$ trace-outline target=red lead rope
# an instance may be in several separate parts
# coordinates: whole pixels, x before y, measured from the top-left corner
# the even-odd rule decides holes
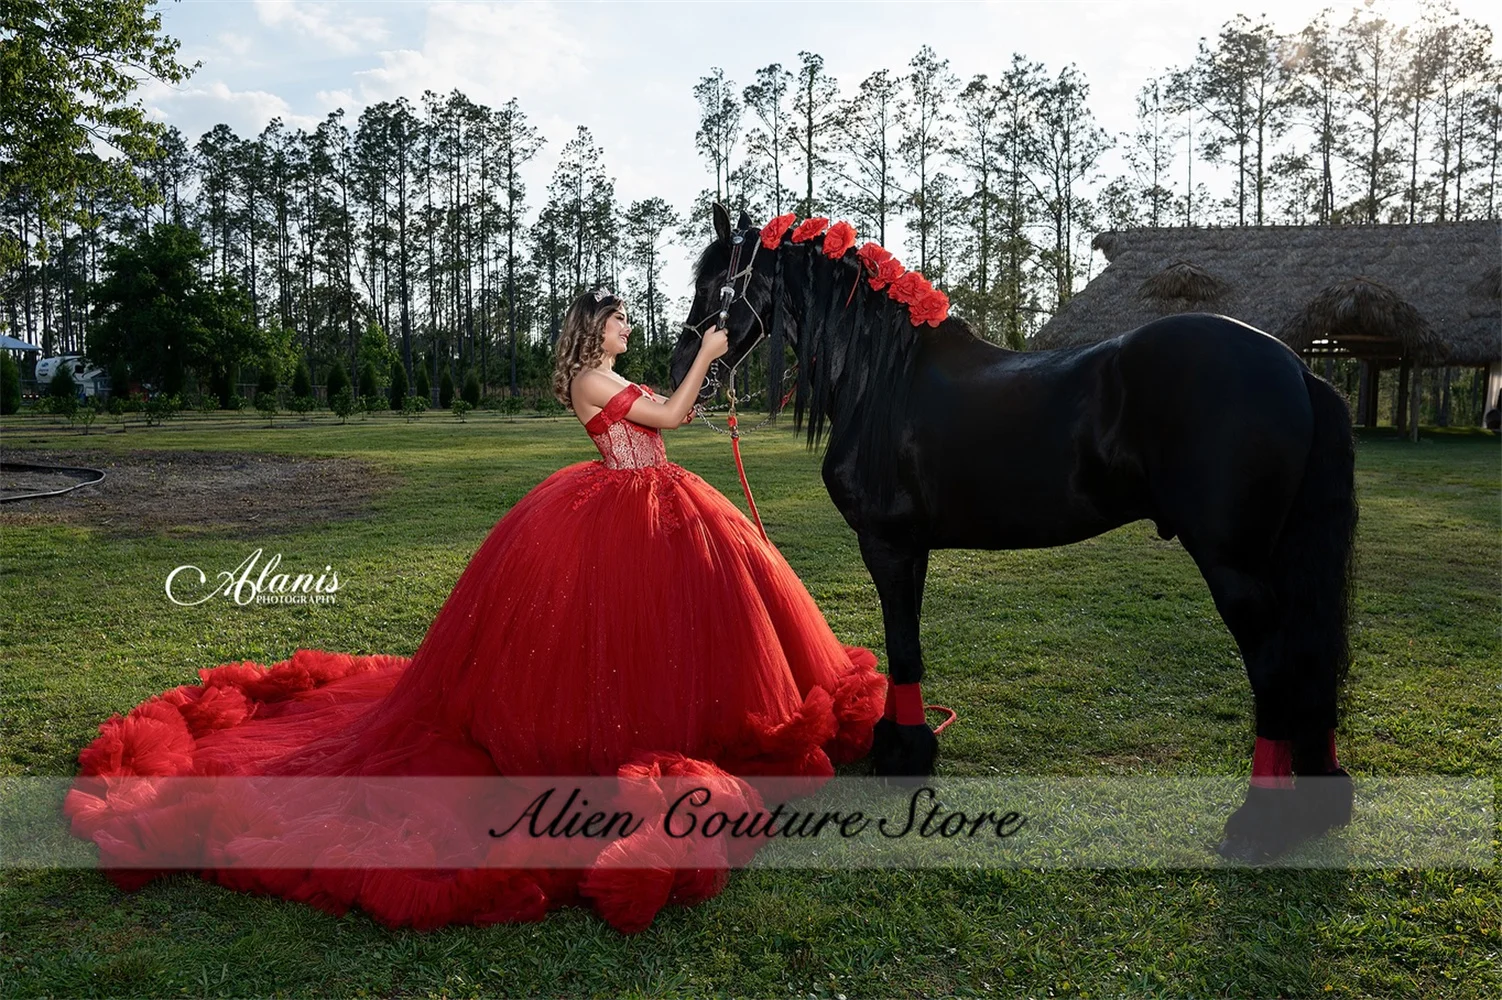
[[[889,679],[888,712],[891,718],[896,711],[894,696],[898,690],[902,690],[902,701],[916,702],[919,718],[927,711],[943,711],[949,716],[932,731],[937,736],[957,719],[957,712],[950,707],[934,704],[923,704],[919,684],[903,685],[892,685]],[[752,517],[764,541],[771,544],[758,512],[745,471],[739,445],[738,419],[734,411],[732,382],[732,408],[727,419],[737,471]],[[791,394],[791,390],[782,402],[784,407]]]
[[[732,446],[739,477],[751,514],[764,541],[771,544],[761,520],[752,494],[744,468],[739,445],[739,433],[737,429],[738,422],[735,414],[731,413],[727,418],[727,424],[731,432]]]

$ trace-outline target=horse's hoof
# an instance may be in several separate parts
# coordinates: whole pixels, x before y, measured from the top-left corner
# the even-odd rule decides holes
[[[1333,828],[1346,826],[1352,818],[1354,799],[1354,786],[1349,774],[1342,768],[1338,768],[1325,775],[1302,775],[1295,778],[1295,792],[1298,799],[1298,809],[1307,837],[1318,836]]]
[[[1217,854],[1226,861],[1246,865],[1256,865],[1264,863],[1270,859],[1265,846],[1243,836],[1224,836],[1217,846]]]
[[[1338,768],[1327,775],[1303,775],[1295,778],[1294,788],[1284,789],[1249,787],[1245,802],[1228,818],[1217,852],[1225,859],[1242,863],[1259,864],[1274,860],[1304,842],[1350,822],[1353,809],[1353,785],[1346,771]]]
[[[938,739],[927,724],[900,725],[891,720],[881,719],[874,728],[872,757],[874,774],[885,777],[925,777],[933,774],[938,750]]]
[[[1261,864],[1275,859],[1285,853],[1303,837],[1294,824],[1294,789],[1272,789],[1253,786],[1248,788],[1245,800],[1228,818],[1217,851],[1226,860],[1244,864]]]

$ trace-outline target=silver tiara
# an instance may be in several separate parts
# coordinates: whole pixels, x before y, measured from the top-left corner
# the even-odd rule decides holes
[[[595,303],[598,303],[607,298],[619,299],[619,296],[612,290],[601,288],[597,288],[592,292]]]

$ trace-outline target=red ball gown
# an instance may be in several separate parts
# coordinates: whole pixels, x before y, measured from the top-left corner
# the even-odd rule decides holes
[[[660,433],[625,419],[646,388],[632,385],[585,425],[603,457],[559,470],[530,492],[495,525],[460,577],[413,657],[361,656],[305,649],[269,668],[246,661],[199,671],[200,683],[175,687],[100,725],[100,736],[80,754],[81,773],[64,806],[75,834],[100,844],[100,863],[122,887],[133,888],[159,873],[120,866],[174,839],[227,840],[278,817],[226,820],[224,803],[169,804],[103,789],[116,776],[193,776],[784,775],[821,776],[867,752],[886,688],[871,652],[839,643],[794,571],[736,507],[700,477],[666,460]],[[357,906],[391,927],[534,920],[561,904],[587,903],[622,931],[639,930],[667,903],[691,903],[719,892],[725,872],[659,870],[649,877],[617,868],[205,868],[200,875],[237,889],[285,896],[338,913]]]

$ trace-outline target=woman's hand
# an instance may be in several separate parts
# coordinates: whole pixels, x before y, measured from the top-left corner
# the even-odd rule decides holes
[[[703,335],[699,355],[709,361],[716,360],[728,352],[728,336],[725,330],[717,326],[712,328]]]

